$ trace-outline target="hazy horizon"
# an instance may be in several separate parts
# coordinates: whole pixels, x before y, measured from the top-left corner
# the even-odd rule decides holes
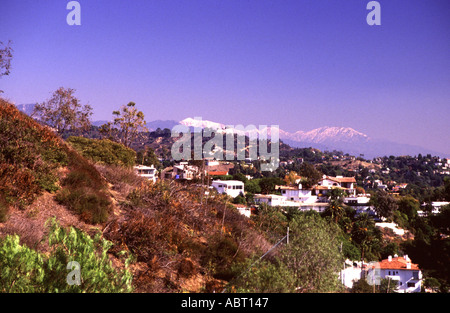
[[[381,26],[369,26],[366,22],[368,0],[324,1],[213,0],[155,1],[151,0],[128,2],[124,0],[96,1],[81,0],[81,26],[69,26],[66,22],[68,1],[20,1],[6,0],[1,2],[4,15],[0,21],[0,41],[12,40],[13,56],[11,75],[0,78],[0,89],[5,91],[3,96],[18,104],[44,102],[60,86],[76,89],[76,96],[85,104],[90,104],[94,110],[93,120],[109,120],[113,110],[132,101],[145,113],[147,121],[162,120],[179,120],[200,115],[203,119],[226,124],[279,125],[281,129],[290,132],[310,130],[325,126],[350,127],[371,137],[420,146],[450,154],[450,59],[450,1],[381,1]]]

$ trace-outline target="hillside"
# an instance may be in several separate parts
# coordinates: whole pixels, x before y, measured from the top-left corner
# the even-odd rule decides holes
[[[173,292],[188,291],[195,292],[219,290],[231,278],[236,275],[231,268],[254,254],[260,254],[270,248],[270,243],[261,232],[253,228],[251,222],[240,214],[223,196],[217,195],[212,198],[201,197],[202,192],[196,186],[187,186],[172,182],[162,182],[155,185],[136,176],[130,168],[117,165],[95,164],[81,155],[49,129],[40,125],[6,101],[0,99],[0,200],[2,215],[0,222],[0,245],[11,236],[18,235],[21,244],[32,249],[30,253],[44,253],[43,257],[51,254],[53,250],[46,239],[52,232],[48,227],[49,220],[53,218],[64,228],[74,227],[92,238],[97,234],[113,243],[107,254],[118,274],[125,269],[124,252],[133,258],[129,268],[133,278],[133,290],[137,292]],[[0,279],[0,291],[17,290],[4,285]],[[4,257],[0,252],[0,265],[5,268]],[[22,266],[21,262],[14,261],[9,266]],[[7,273],[21,272],[18,268]],[[63,272],[58,275],[68,274],[62,266]],[[58,284],[50,280],[47,285]],[[68,250],[68,257],[74,253]]]

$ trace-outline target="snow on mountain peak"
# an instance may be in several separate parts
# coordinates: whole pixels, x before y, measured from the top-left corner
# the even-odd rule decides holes
[[[287,139],[299,142],[321,143],[340,142],[345,142],[349,143],[362,142],[369,140],[368,136],[349,127],[331,127],[326,126],[308,131],[302,131],[300,130],[292,133],[279,129],[279,135],[280,139]],[[180,124],[191,127],[218,129],[225,130],[227,125],[206,120],[191,118],[187,118],[179,122]],[[255,131],[258,132],[257,128]]]
[[[179,122],[182,126],[183,125],[190,127],[208,128],[217,129],[224,129],[225,125],[223,124],[210,121],[192,118],[189,117]]]

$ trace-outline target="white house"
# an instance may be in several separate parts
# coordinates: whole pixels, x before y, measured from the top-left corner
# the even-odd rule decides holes
[[[346,260],[345,265],[345,269],[341,270],[340,273],[340,280],[343,285],[348,288],[352,288],[354,283],[355,282],[360,280],[362,276],[363,273],[362,268],[360,263],[359,265],[356,261],[354,265],[350,260]]]
[[[293,201],[297,201],[309,203],[313,203],[317,201],[317,196],[313,195],[312,193],[312,189],[302,189],[302,184],[298,184],[297,186],[276,186],[275,188],[281,191],[282,196],[287,200]]]
[[[413,293],[421,291],[422,279],[422,273],[417,264],[413,264],[407,255],[403,257],[398,257],[396,254],[394,257],[390,256],[386,259],[379,262],[372,262],[368,263],[354,262],[351,266],[352,261],[346,260],[345,269],[340,272],[340,279],[343,285],[352,289],[353,283],[361,279],[366,279],[369,284],[379,284],[382,279],[389,279],[392,283],[397,282],[398,286],[397,293]]]
[[[225,193],[230,196],[234,198],[241,194],[245,196],[244,189],[244,184],[242,181],[234,180],[216,180],[212,181],[212,186],[216,189],[218,193]]]
[[[134,171],[135,169],[136,174],[140,176],[148,179],[154,181],[152,182],[156,182],[157,178],[157,173],[156,169],[153,165],[149,166],[139,165],[138,166],[134,166]]]
[[[357,194],[359,195],[354,195],[347,197],[344,198],[344,203],[348,206],[352,207],[356,212],[358,214],[364,213],[368,213],[370,215],[375,215],[374,207],[369,204],[370,198],[370,194]]]
[[[284,196],[280,195],[270,194],[265,195],[261,194],[255,194],[254,197],[254,201],[258,204],[265,203],[270,206],[292,206],[297,207],[299,206],[299,202],[287,200]]]
[[[397,224],[393,222],[389,223],[390,222],[381,222],[379,223],[375,223],[375,226],[381,228],[388,228],[392,230],[396,235],[403,236],[407,231],[401,228],[399,228]]]
[[[320,213],[325,211],[329,205],[329,203],[317,202],[313,203],[300,203],[299,208],[302,211],[307,211],[312,210]]]
[[[398,282],[398,293],[412,293],[421,291],[422,279],[422,273],[417,264],[413,264],[410,258],[406,255],[403,257],[395,257],[390,256],[386,259],[376,263],[375,268],[379,273],[380,278],[385,279],[390,279]]]
[[[433,215],[438,214],[440,213],[442,205],[443,206],[445,206],[450,204],[450,202],[442,201],[434,201],[436,202],[432,202],[431,205],[432,209],[430,213]],[[416,212],[419,214],[417,215],[421,216],[425,216],[429,213],[428,212],[421,210]],[[424,207],[426,206],[426,203],[425,203],[421,206]]]
[[[282,196],[284,196],[286,200],[299,202],[306,203],[314,203],[322,201],[323,202],[327,201],[328,195],[331,190],[335,188],[339,188],[343,190],[350,196],[355,196],[356,186],[356,181],[354,177],[345,177],[339,176],[335,177],[325,176],[318,182],[318,184],[309,189],[303,189],[301,183],[298,183],[298,185],[292,186],[276,186],[275,188],[281,191]]]
[[[176,179],[180,179],[191,180],[197,177],[199,173],[199,170],[197,166],[189,165],[188,166],[188,162],[181,162],[177,165],[173,166],[172,178]]]
[[[239,213],[249,218],[251,217],[252,211],[251,207],[245,206],[247,205],[239,204],[233,204],[233,205],[237,210]]]
[[[317,186],[328,187],[328,189],[330,189],[338,187],[345,190],[346,191],[348,195],[355,195],[355,193],[356,181],[354,177],[348,177],[338,176],[334,177],[326,176],[324,175],[322,179],[318,182]]]

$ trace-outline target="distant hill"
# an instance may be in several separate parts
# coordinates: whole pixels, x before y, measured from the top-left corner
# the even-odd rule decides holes
[[[22,112],[28,115],[29,116],[31,116],[32,113],[36,104],[20,104],[15,106]]]
[[[176,121],[172,120],[156,120],[154,121],[148,122],[146,123],[146,127],[151,131],[157,130],[159,128],[162,130],[166,128],[168,129],[172,129],[174,126],[180,124]]]

